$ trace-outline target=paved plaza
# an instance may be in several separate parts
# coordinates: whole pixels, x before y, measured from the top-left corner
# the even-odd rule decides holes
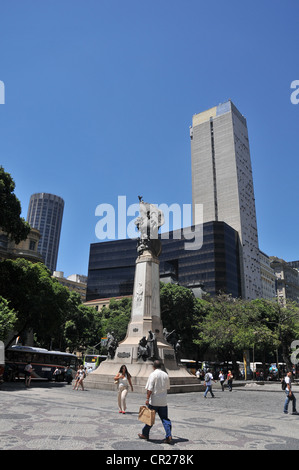
[[[150,435],[150,441],[139,440],[137,434],[141,432],[142,424],[138,420],[138,407],[144,404],[146,394],[129,393],[127,399],[128,412],[124,415],[118,413],[117,402],[117,392],[90,389],[74,391],[71,386],[64,383],[33,382],[30,388],[26,389],[23,381],[12,383],[5,383],[0,386],[0,401],[1,405],[0,424],[0,450],[105,450],[117,453],[123,451],[139,452],[147,450],[154,454],[158,452],[194,452],[198,450],[299,450],[299,417],[291,414],[291,402],[288,415],[283,414],[283,407],[285,396],[278,383],[260,385],[249,383],[245,386],[235,387],[232,392],[220,390],[218,384],[214,386],[215,399],[209,396],[205,399],[202,392],[168,395],[169,416],[173,426],[173,445],[163,444],[164,430],[158,417]],[[299,393],[297,393],[297,401],[299,406]],[[293,388],[296,396],[296,384]]]

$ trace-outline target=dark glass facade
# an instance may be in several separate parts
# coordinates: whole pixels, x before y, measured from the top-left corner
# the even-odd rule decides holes
[[[169,279],[186,287],[191,287],[201,284],[205,292],[214,295],[220,292],[230,293],[235,297],[241,297],[241,291],[238,233],[224,222],[207,222],[202,226],[203,242],[200,249],[186,249],[184,232],[194,230],[194,227],[168,233],[168,239],[161,239],[162,247],[162,252],[160,256],[160,279]],[[95,243],[90,245],[87,291],[86,301],[127,295],[132,295],[134,281],[137,240],[126,239],[114,241]]]

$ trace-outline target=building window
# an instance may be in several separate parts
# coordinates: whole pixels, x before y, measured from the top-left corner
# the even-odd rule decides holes
[[[35,251],[36,243],[35,241],[31,240],[29,242],[29,250],[34,251]]]

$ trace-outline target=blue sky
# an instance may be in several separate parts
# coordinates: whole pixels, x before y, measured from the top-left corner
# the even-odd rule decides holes
[[[36,192],[51,192],[65,199],[65,206],[57,269],[68,275],[75,273],[87,274],[90,243],[97,242],[95,209],[99,204],[108,203],[117,206],[118,195],[126,195],[128,205],[138,202],[138,194],[149,202],[191,204],[191,156],[189,130],[193,115],[230,99],[247,118],[253,173],[260,248],[269,255],[281,257],[288,261],[299,259],[298,244],[299,219],[298,212],[299,141],[298,136],[299,106],[291,103],[291,81],[299,80],[298,59],[299,30],[298,26],[299,4],[297,0],[230,1],[172,0],[150,1],[124,0],[51,0],[17,0],[0,4],[0,79],[5,85],[5,104],[0,106],[0,164],[15,178],[16,193],[22,204],[23,215],[26,219],[30,195]]]

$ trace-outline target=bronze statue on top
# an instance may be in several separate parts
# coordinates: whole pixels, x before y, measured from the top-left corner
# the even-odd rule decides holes
[[[161,243],[158,237],[158,231],[160,227],[164,224],[164,216],[162,211],[157,208],[154,204],[147,203],[143,201],[141,196],[137,196],[139,197],[140,212],[140,216],[136,219],[135,223],[140,234],[138,241],[137,251],[140,256],[145,250],[151,251],[154,255],[158,257],[161,252]]]

